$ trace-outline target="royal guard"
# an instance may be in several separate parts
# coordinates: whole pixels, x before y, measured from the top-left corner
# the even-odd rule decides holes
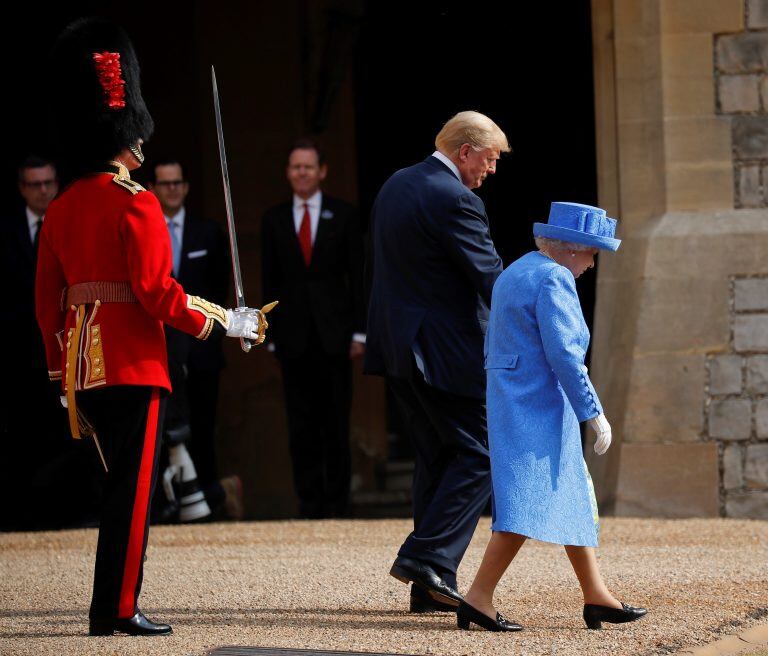
[[[245,308],[231,311],[189,294],[171,277],[172,263],[170,238],[158,199],[130,178],[130,171],[139,167],[144,159],[141,148],[153,131],[153,121],[141,96],[138,63],[130,41],[120,27],[100,19],[82,19],[68,26],[56,42],[52,60],[54,128],[62,147],[62,162],[77,178],[49,206],[40,236],[36,288],[36,313],[44,339],[51,380],[61,382],[73,437],[94,439],[106,471],[90,616],[90,635],[110,635],[116,631],[136,635],[171,634],[170,625],[151,622],[137,609],[149,526],[149,506],[155,482],[164,396],[170,389],[163,323],[205,340],[225,335],[261,343],[267,324],[260,310]]]

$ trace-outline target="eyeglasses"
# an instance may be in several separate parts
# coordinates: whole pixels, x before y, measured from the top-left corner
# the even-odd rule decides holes
[[[41,190],[46,187],[56,186],[59,182],[55,179],[44,180],[31,182],[25,181],[21,181],[22,186],[29,188],[39,189]]]
[[[179,186],[186,184],[186,180],[168,180],[166,181],[159,181],[155,182],[155,187],[162,187],[171,188]]]

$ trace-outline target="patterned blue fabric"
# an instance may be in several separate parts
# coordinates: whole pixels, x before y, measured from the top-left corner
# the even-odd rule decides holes
[[[595,417],[603,411],[584,364],[590,336],[582,314],[573,276],[569,270],[538,252],[531,252],[517,260],[504,271],[494,286],[489,324],[485,345],[489,441],[493,486],[493,530],[518,533],[539,540],[568,545],[597,546],[598,536],[597,515],[592,484],[582,453],[579,422]]]
[[[607,217],[606,211],[598,207],[568,202],[553,202],[551,206],[548,223],[534,223],[534,235],[592,246],[597,248],[617,251],[622,240],[615,239],[617,220]]]

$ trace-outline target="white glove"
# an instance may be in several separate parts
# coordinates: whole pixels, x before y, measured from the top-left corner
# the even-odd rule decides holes
[[[60,402],[63,408],[68,408],[68,403],[66,395],[60,395]]]
[[[260,325],[260,310],[252,308],[239,308],[235,311],[231,310],[227,310],[228,321],[229,325],[226,335],[230,337],[243,338],[256,341],[260,338],[258,333]]]
[[[600,413],[597,417],[592,418],[588,422],[597,435],[596,441],[594,445],[594,450],[597,455],[602,455],[607,451],[611,444],[612,438],[612,432],[611,427],[604,414]]]

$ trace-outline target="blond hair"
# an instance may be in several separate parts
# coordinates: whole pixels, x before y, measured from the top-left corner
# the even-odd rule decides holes
[[[464,143],[469,144],[473,149],[478,151],[487,148],[496,148],[503,153],[511,151],[506,135],[490,118],[476,111],[464,111],[458,113],[447,121],[436,137],[435,142],[436,148],[448,156],[455,154]]]

